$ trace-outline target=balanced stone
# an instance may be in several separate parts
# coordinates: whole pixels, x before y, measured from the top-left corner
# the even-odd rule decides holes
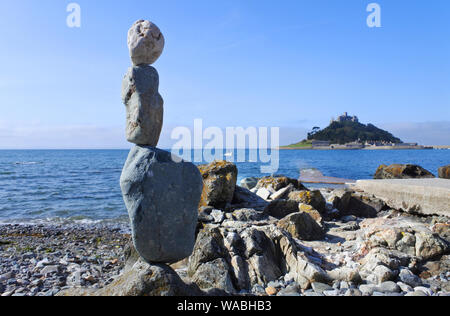
[[[135,22],[128,32],[128,47],[133,65],[152,64],[160,57],[163,51],[165,43],[164,37],[160,30],[156,25],[149,21],[141,20]]]
[[[191,163],[183,161],[179,158],[173,159],[171,153],[155,148],[140,146],[135,146],[130,152],[122,173],[120,182],[124,200],[130,217],[134,246],[142,258],[148,263],[175,263],[191,255],[195,242],[195,232],[198,216],[198,207],[203,185],[201,175],[196,166]]]
[[[128,141],[135,144],[156,147],[159,140],[163,124],[163,117],[164,111],[162,98],[158,91],[159,85],[159,76],[157,70],[151,66],[147,65],[141,66],[134,66],[129,69],[123,80],[122,87],[122,100],[126,107],[126,136]]]

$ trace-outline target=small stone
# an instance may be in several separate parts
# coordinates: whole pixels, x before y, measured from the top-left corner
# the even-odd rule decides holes
[[[41,271],[41,275],[42,274],[47,277],[48,275],[53,274],[58,272],[59,268],[58,266],[54,265],[52,266],[48,266],[44,267]]]
[[[268,287],[270,288],[271,287],[278,289],[282,287],[282,284],[278,281],[272,281],[268,283]]]
[[[333,289],[332,287],[326,284],[317,282],[313,282],[311,285],[313,289],[316,293],[322,294],[326,291],[332,291]]]
[[[339,293],[339,291],[334,289],[335,290],[331,290],[325,291],[322,293],[326,296],[339,296],[340,291]]]
[[[222,223],[224,221],[225,217],[224,212],[214,209],[211,213],[212,218],[213,216],[214,222],[215,223]]]
[[[414,290],[416,292],[420,291],[425,293],[428,296],[432,296],[434,294],[432,290],[428,288],[421,286],[417,287],[415,287]]]
[[[14,274],[11,272],[10,272],[0,275],[0,282],[4,282],[14,277]]]
[[[423,284],[421,279],[417,276],[412,273],[409,269],[405,268],[404,268],[400,270],[399,279],[404,283],[412,287],[415,287],[420,286]]]
[[[400,288],[396,283],[391,281],[381,283],[378,287],[378,290],[385,293],[396,293],[400,292],[401,289]]]
[[[405,295],[406,296],[421,296],[423,297],[428,295],[422,291],[413,291],[415,292],[410,292]]]
[[[345,292],[344,296],[358,297],[362,296],[362,294],[360,290],[356,289],[349,289]]]
[[[278,292],[278,290],[276,288],[272,287],[267,287],[265,290],[266,294],[270,296],[273,296],[277,294]]]
[[[362,293],[362,294],[366,296],[370,296],[377,290],[377,286],[372,284],[362,284],[364,285],[360,285],[359,289]]]
[[[398,282],[397,284],[400,288],[402,291],[408,293],[408,292],[412,292],[415,290],[412,287],[402,282]]]

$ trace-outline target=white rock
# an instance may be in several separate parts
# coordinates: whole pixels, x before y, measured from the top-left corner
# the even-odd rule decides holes
[[[141,20],[135,22],[128,32],[128,46],[133,65],[152,64],[160,57],[163,51],[165,43],[164,37],[160,30],[156,25],[149,21]]]
[[[265,188],[260,188],[257,192],[256,194],[260,197],[265,200],[268,200],[269,196],[270,198],[271,192]]]
[[[424,287],[420,286],[422,287],[415,287],[414,290],[416,292],[420,291],[424,293],[429,296],[432,296],[434,294],[433,291],[428,288]]]

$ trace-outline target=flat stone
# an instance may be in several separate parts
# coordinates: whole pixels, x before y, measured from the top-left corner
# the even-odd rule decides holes
[[[318,282],[313,282],[311,285],[313,290],[317,293],[322,294],[323,294],[324,291],[329,291],[333,290],[333,288],[327,284],[322,283]]]
[[[361,294],[366,295],[370,296],[377,290],[377,286],[372,284],[362,284],[364,285],[360,285],[359,290],[363,293]]]
[[[414,289],[417,293],[417,291],[421,291],[425,293],[426,295],[431,296],[434,294],[432,290],[428,288],[421,286],[417,287],[414,288]]]
[[[419,296],[423,297],[427,296],[427,294],[421,291],[416,291],[408,293],[404,296]]]
[[[349,289],[345,292],[344,296],[358,297],[362,296],[362,294],[360,290],[356,289]]]
[[[256,196],[257,195],[263,199],[266,200],[270,197],[271,193],[270,191],[265,188],[261,188],[256,192]]]
[[[419,277],[415,275],[408,269],[404,269],[406,268],[400,270],[399,279],[404,283],[412,287],[417,287],[422,285],[422,281]]]
[[[147,263],[175,263],[191,255],[195,242],[195,233],[198,217],[198,206],[203,185],[202,178],[196,166],[188,162],[173,162],[171,153],[151,147],[135,146],[130,152],[126,163],[123,169],[120,183],[124,199],[130,218],[134,245],[137,251]]]
[[[397,293],[401,291],[400,287],[394,282],[392,281],[382,282],[378,287],[378,290],[385,293]]]
[[[160,30],[156,25],[149,21],[139,20],[133,24],[128,33],[128,47],[133,65],[152,64],[160,57],[163,51],[165,43],[164,37]]]
[[[428,215],[437,215],[450,216],[450,181],[446,179],[401,179],[399,180],[361,180],[356,182],[355,187],[359,189],[383,199],[391,208],[398,209],[403,209],[404,211]]]

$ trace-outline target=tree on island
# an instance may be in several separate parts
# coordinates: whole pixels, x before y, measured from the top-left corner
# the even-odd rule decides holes
[[[326,128],[322,130],[314,128],[312,132],[308,134],[308,140],[328,141],[335,144],[343,144],[357,141],[364,142],[377,142],[398,143],[402,143],[402,141],[394,136],[390,133],[377,127],[372,124],[365,125],[358,122],[347,121],[341,122],[334,121]]]

